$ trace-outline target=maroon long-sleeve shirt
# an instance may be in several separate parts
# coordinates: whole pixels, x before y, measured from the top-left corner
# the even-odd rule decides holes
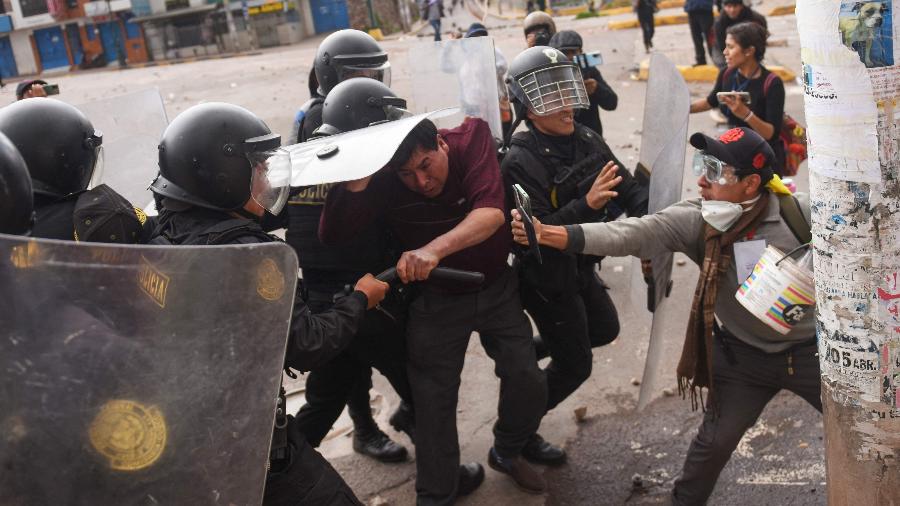
[[[438,131],[448,145],[448,177],[442,193],[434,198],[428,198],[407,188],[392,171],[381,171],[374,176],[365,191],[349,192],[344,185],[337,185],[329,191],[319,227],[319,236],[324,243],[338,244],[351,238],[380,218],[390,227],[405,251],[421,248],[437,237],[453,229],[474,209],[489,208],[504,209],[504,190],[496,153],[496,147],[488,125],[482,120],[469,118],[457,128]],[[511,235],[506,227],[501,226],[483,242],[448,256],[440,262],[441,266],[485,273],[487,284],[497,277],[504,268],[511,246]],[[466,288],[440,284],[447,289],[457,291]]]

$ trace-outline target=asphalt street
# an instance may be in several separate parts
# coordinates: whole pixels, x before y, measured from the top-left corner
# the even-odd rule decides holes
[[[507,478],[488,469],[484,486],[460,504],[501,506],[507,505],[663,503],[702,414],[690,410],[690,402],[669,394],[675,389],[674,368],[680,349],[697,273],[696,267],[678,255],[670,307],[672,317],[667,319],[659,384],[652,387],[654,401],[642,412],[635,411],[649,333],[650,315],[643,307],[644,283],[634,276],[632,259],[605,259],[601,273],[618,307],[623,332],[615,342],[594,352],[594,373],[579,391],[546,416],[540,432],[547,440],[565,445],[571,455],[568,465],[545,472],[551,486],[548,495],[530,496],[516,489]],[[288,133],[296,109],[308,98],[306,79],[320,36],[293,46],[266,50],[257,55],[139,69],[109,70],[41,76],[60,85],[60,99],[77,104],[155,87],[161,93],[169,120],[196,103],[222,101],[244,106],[263,118],[274,131]],[[720,479],[713,504],[824,504],[824,467],[820,416],[797,397],[782,393],[769,407],[744,440]],[[558,28],[579,30],[585,41],[585,49],[603,52],[602,74],[619,95],[619,109],[602,113],[605,137],[616,154],[630,170],[637,161],[641,144],[645,84],[630,77],[644,56],[639,30],[608,31],[606,22],[631,15],[575,21],[571,16],[558,19]],[[321,449],[362,499],[373,504],[413,505],[415,462],[386,465],[352,453],[351,425],[344,414]],[[475,338],[468,349],[457,414],[463,461],[486,462],[496,410],[498,386],[492,364]],[[409,57],[412,47],[431,43],[431,27],[424,27],[419,33],[390,37],[383,42],[394,68],[392,88],[401,96],[410,95],[418,62]],[[769,19],[773,44],[765,61],[798,70],[800,57],[794,15]],[[677,63],[690,64],[693,52],[687,25],[657,27],[656,48]],[[485,20],[498,47],[509,61],[525,47],[519,20],[489,17]],[[388,433],[411,448],[408,439],[390,430],[386,420],[398,400],[383,377],[376,375],[372,403],[378,420]],[[802,121],[802,92],[795,83],[787,83],[787,111]],[[721,129],[706,112],[690,118],[689,131],[714,133]],[[444,30],[463,29],[476,18],[459,6],[450,19],[444,19]],[[682,186],[685,199],[697,196],[695,180],[687,168]],[[705,96],[712,84],[690,84],[693,97]],[[302,381],[294,385],[291,407],[302,403]],[[0,102],[13,102],[13,84],[0,90]],[[128,185],[141,191],[150,181],[135,177]],[[796,179],[801,190],[808,188],[805,174]],[[107,167],[108,171],[128,171],[128,167]],[[640,476],[640,487],[633,484],[633,476]]]

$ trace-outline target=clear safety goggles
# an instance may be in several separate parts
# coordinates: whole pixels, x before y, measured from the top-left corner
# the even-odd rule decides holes
[[[335,58],[338,77],[338,82],[342,82],[351,78],[362,77],[373,79],[381,82],[390,88],[391,81],[391,67],[389,62],[366,63],[358,61],[342,63],[340,57]]]
[[[289,195],[291,178],[291,163],[289,151],[279,148],[258,152],[251,152],[246,155],[252,167],[251,190],[251,198],[261,206],[274,215],[278,215],[286,203]]]
[[[91,175],[85,187],[89,189],[101,184],[103,178],[104,166],[104,150],[102,144],[102,132],[96,131],[85,139],[83,144],[86,149],[93,150],[94,154],[94,165],[92,169]]]
[[[569,64],[541,69],[524,75],[517,80],[529,102],[528,106],[533,113],[541,116],[550,114],[564,108],[589,108],[589,100],[580,70],[574,65]]]
[[[734,184],[740,180],[739,176],[735,173],[734,167],[725,163],[718,159],[702,151],[696,151],[693,158],[693,172],[696,177],[703,176],[709,183],[723,185]]]

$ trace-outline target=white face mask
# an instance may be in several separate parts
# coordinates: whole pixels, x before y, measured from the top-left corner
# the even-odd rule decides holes
[[[759,200],[761,195],[750,200],[738,203],[724,201],[706,200],[701,200],[701,213],[705,222],[720,232],[726,232],[739,220],[742,214],[748,211],[752,208],[752,204]],[[745,209],[744,205],[748,205]]]

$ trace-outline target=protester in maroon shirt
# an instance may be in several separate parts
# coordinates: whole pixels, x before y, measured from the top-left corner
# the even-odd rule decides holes
[[[495,371],[501,381],[498,420],[494,428],[495,441],[487,459],[493,469],[509,474],[524,490],[540,494],[547,488],[543,478],[520,455],[525,442],[538,426],[546,401],[546,383],[536,364],[529,323],[521,310],[516,277],[506,262],[511,242],[505,229],[504,192],[493,139],[485,121],[470,118],[457,128],[439,131],[426,119],[409,134],[387,166],[370,178],[338,184],[329,191],[319,229],[322,242],[340,242],[383,219],[404,250],[396,267],[403,283],[426,280],[436,265],[483,272],[487,278],[480,288],[429,282],[418,284],[410,308],[407,338],[409,373],[415,407],[418,504],[452,504],[456,497],[473,491],[483,480],[483,469],[476,463],[459,466],[459,447],[455,422],[458,391],[467,343],[472,332],[478,331],[484,348],[496,363]]]

